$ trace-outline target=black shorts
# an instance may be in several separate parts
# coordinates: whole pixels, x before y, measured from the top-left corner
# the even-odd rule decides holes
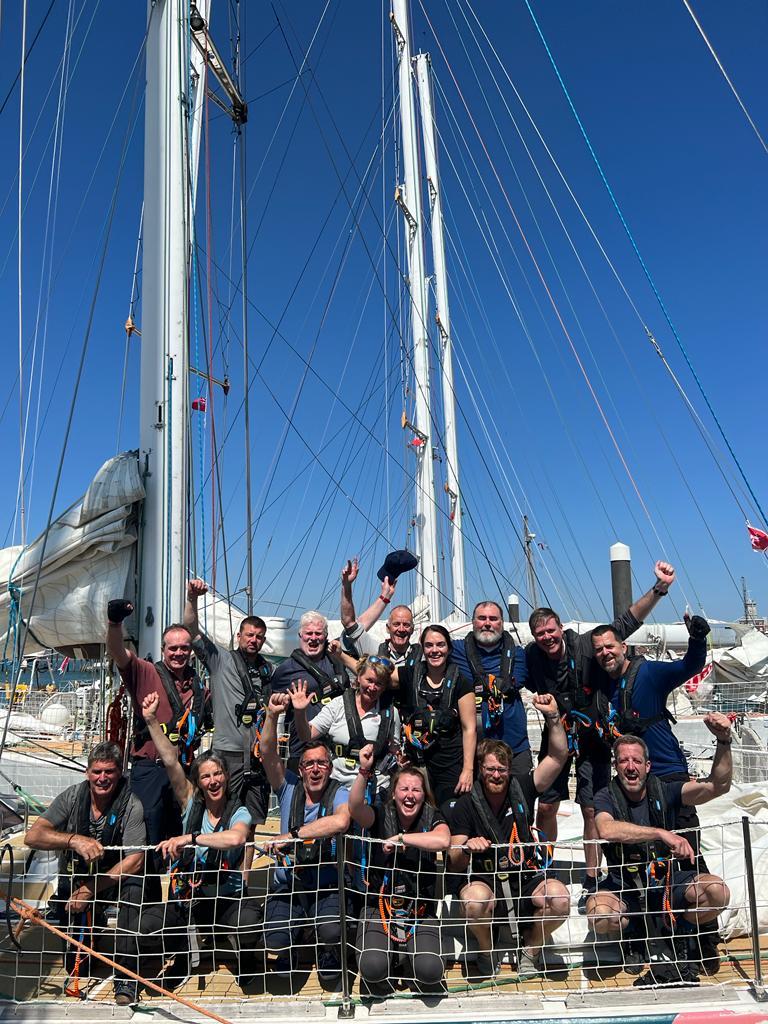
[[[536,889],[547,877],[544,871],[524,872],[520,884],[513,876],[511,888],[515,905],[514,910],[516,919],[524,924],[532,917],[535,909],[532,900],[532,896]],[[493,918],[494,923],[508,923],[508,914],[504,897],[499,885],[495,884],[492,876],[474,876],[470,876],[469,882],[480,882],[484,884],[493,892],[495,903]]]
[[[636,913],[643,909],[644,893],[625,882],[621,876],[610,869],[608,876],[598,884],[598,891],[609,891],[618,894],[631,913]],[[676,869],[673,874],[670,896],[673,911],[682,911],[688,909],[689,905],[685,899],[685,892],[697,875],[698,871]],[[648,889],[648,905],[651,912],[662,908],[662,900],[664,888],[663,881],[649,884],[645,866],[639,869],[639,883]]]
[[[611,776],[610,752],[593,749],[585,753],[581,753],[575,758],[576,774],[576,801],[580,806],[592,807],[595,793],[609,784]],[[574,757],[569,757],[566,764],[549,789],[539,796],[539,803],[558,803],[569,798],[569,780]],[[547,754],[540,752],[539,761]]]

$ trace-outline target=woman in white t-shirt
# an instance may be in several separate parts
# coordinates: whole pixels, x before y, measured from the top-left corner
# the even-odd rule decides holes
[[[386,697],[392,678],[393,664],[390,659],[374,655],[367,655],[358,660],[355,669],[355,682],[342,695],[329,701],[309,723],[304,712],[311,699],[305,683],[299,682],[289,689],[289,693],[293,706],[297,733],[303,741],[320,738],[326,739],[334,754],[332,777],[348,787],[357,778],[360,750],[368,744],[373,744],[376,779],[379,788],[388,785],[389,772],[394,763],[393,757],[399,750],[401,726],[399,712]]]
[[[174,963],[162,980],[166,983],[178,983],[189,974],[189,929],[192,925],[213,935],[215,950],[230,948],[227,939],[218,936],[235,936],[238,953],[238,979],[242,988],[258,968],[255,954],[259,915],[255,901],[246,898],[242,865],[245,846],[251,834],[252,820],[249,811],[229,794],[227,768],[219,756],[207,751],[196,758],[187,777],[179,761],[177,748],[171,743],[156,718],[159,695],[150,693],[143,701],[142,714],[158,753],[165,767],[182,814],[182,834],[162,841],[156,849],[170,864],[170,886],[168,903],[147,909],[142,917],[141,932],[146,935],[163,933],[166,953],[175,953]]]

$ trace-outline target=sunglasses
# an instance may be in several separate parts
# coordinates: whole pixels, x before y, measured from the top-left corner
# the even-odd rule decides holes
[[[394,667],[394,662],[390,659],[386,657],[375,655],[369,655],[366,660],[368,665],[375,665],[380,664],[386,668],[392,670]]]

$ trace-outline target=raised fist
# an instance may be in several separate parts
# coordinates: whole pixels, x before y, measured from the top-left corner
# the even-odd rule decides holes
[[[691,637],[697,639],[703,639],[711,632],[711,628],[706,619],[699,615],[685,616],[685,622]]]
[[[125,599],[118,599],[109,601],[107,610],[109,622],[117,625],[122,623],[134,610],[132,603]]]
[[[189,580],[187,586],[187,597],[191,600],[195,600],[207,593],[209,588],[207,584],[202,579],[194,578]]]

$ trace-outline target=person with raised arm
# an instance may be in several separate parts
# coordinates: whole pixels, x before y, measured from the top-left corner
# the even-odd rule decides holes
[[[251,833],[252,823],[250,812],[230,790],[226,766],[219,756],[211,752],[198,754],[187,777],[178,760],[175,747],[166,736],[158,718],[159,694],[146,695],[142,703],[142,714],[151,738],[168,773],[175,798],[183,816],[181,833],[158,843],[158,853],[170,863],[171,882],[169,901],[147,910],[143,916],[141,929],[144,936],[164,935],[165,951],[176,954],[167,979],[177,983],[189,974],[188,929],[194,925],[215,938],[214,948],[222,949],[221,935],[235,936],[238,955],[238,981],[242,988],[248,986],[257,968],[256,955],[259,915],[255,901],[248,899],[242,870],[245,848]]]
[[[146,829],[142,804],[130,791],[122,769],[123,753],[115,743],[101,742],[88,755],[84,782],[69,787],[58,795],[27,831],[24,844],[32,850],[58,851],[59,855],[59,889],[49,900],[49,910],[56,914],[62,926],[81,940],[91,927],[105,930],[108,906],[118,905],[117,929],[114,933],[115,961],[138,974],[138,953],[137,936],[142,898],[142,871],[146,841]],[[118,974],[114,984],[114,995],[117,1005],[129,1005],[137,1002],[138,986],[134,980]],[[89,958],[69,952],[65,959],[69,973],[76,973],[76,977],[87,975]],[[123,846],[122,853],[114,849]]]
[[[476,976],[493,979],[501,961],[499,943],[493,939],[502,925],[507,926],[516,956],[518,977],[525,979],[547,971],[542,952],[549,936],[569,915],[569,894],[563,883],[546,874],[552,856],[546,844],[538,842],[532,827],[537,797],[548,789],[567,759],[567,742],[554,697],[545,694],[533,696],[534,707],[543,715],[551,732],[548,753],[528,774],[513,773],[514,754],[503,741],[483,739],[478,748],[479,775],[470,792],[447,804],[445,808],[451,829],[451,848],[448,855],[449,871],[469,877],[458,893],[469,930],[477,943]]]
[[[357,663],[355,669],[355,681],[343,694],[322,707],[310,724],[306,718],[306,709],[310,699],[305,682],[298,682],[289,690],[297,733],[303,742],[313,739],[326,739],[334,755],[332,777],[348,788],[357,777],[361,749],[371,742],[374,747],[376,768],[373,778],[379,790],[389,785],[389,772],[395,754],[399,753],[401,729],[400,717],[396,708],[385,704],[383,699],[391,682],[393,667],[389,660],[375,655],[365,655]]]
[[[579,634],[571,629],[564,629],[559,615],[550,608],[542,607],[534,610],[528,620],[533,639],[526,648],[529,690],[554,695],[568,731],[570,756],[561,774],[539,801],[536,825],[551,842],[557,838],[557,818],[560,802],[569,798],[569,778],[575,764],[576,797],[583,819],[586,866],[579,903],[579,912],[584,914],[588,895],[596,890],[600,856],[593,803],[594,794],[606,785],[610,777],[611,743],[608,698],[611,687],[606,675],[596,660],[592,640],[594,630]],[[652,587],[611,623],[610,629],[621,642],[634,633],[667,593],[675,580],[675,568],[667,562],[657,561],[654,567],[655,580]],[[539,757],[545,756],[547,748],[547,728],[543,732]]]
[[[134,612],[129,600],[110,600],[107,611],[108,621],[106,644],[107,654],[116,664],[133,706],[134,731],[130,751],[130,787],[143,804],[148,842],[152,847],[163,839],[178,833],[181,824],[167,771],[159,756],[142,717],[142,702],[147,695],[157,693],[159,697],[157,716],[175,746],[177,758],[189,769],[202,736],[205,722],[207,695],[204,685],[190,663],[192,652],[192,638],[187,628],[180,624],[172,624],[163,631],[161,639],[161,660],[155,663],[142,659],[126,647],[122,622]],[[159,888],[150,897],[159,899]],[[162,866],[151,856],[157,870]]]
[[[295,966],[294,955],[302,928],[310,924],[317,938],[316,963],[321,987],[335,991],[340,981],[341,967],[338,952],[341,935],[339,885],[335,838],[347,832],[350,822],[347,790],[331,777],[332,755],[324,740],[310,740],[301,747],[298,759],[299,777],[284,768],[277,748],[277,720],[291,702],[288,693],[273,693],[268,703],[260,747],[262,762],[269,782],[276,795],[280,809],[281,833],[266,844],[266,851],[275,857],[278,864],[273,873],[264,913],[264,944],[267,951],[278,956],[273,969],[292,975]]]
[[[372,806],[365,801],[368,784],[375,770],[375,748],[371,743],[360,750],[358,773],[350,791],[349,808],[354,821],[380,842],[368,843],[365,897],[357,935],[360,974],[371,994],[385,994],[391,990],[390,978],[404,976],[413,978],[421,991],[434,991],[442,980],[444,970],[437,910],[437,853],[446,851],[450,843],[450,830],[444,817],[435,805],[425,771],[415,767],[402,767],[393,774],[389,795],[383,804]]]
[[[248,809],[255,825],[263,823],[267,815],[270,790],[260,760],[253,752],[265,713],[265,698],[272,675],[272,666],[260,653],[265,643],[267,630],[264,620],[257,616],[248,616],[241,621],[235,639],[235,647],[231,651],[217,644],[200,628],[197,602],[208,590],[207,584],[201,579],[191,579],[187,587],[187,597],[183,619],[193,638],[193,649],[208,671],[214,722],[213,751],[221,757],[228,769],[230,789]]]
[[[586,903],[591,928],[598,941],[613,946],[623,936],[629,941],[623,961],[635,970],[647,961],[651,967],[635,984],[696,983],[703,960],[711,960],[718,952],[709,948],[709,932],[700,930],[713,923],[729,903],[730,892],[721,877],[689,866],[696,857],[687,837],[677,833],[681,809],[706,803],[728,792],[732,781],[731,722],[723,713],[709,713],[703,721],[716,740],[711,772],[706,780],[668,781],[651,773],[652,767],[648,746],[641,738],[627,733],[615,740],[613,748],[615,779],[595,795],[596,822],[599,837],[607,842],[608,876]],[[595,952],[599,964],[601,949],[597,944]]]

